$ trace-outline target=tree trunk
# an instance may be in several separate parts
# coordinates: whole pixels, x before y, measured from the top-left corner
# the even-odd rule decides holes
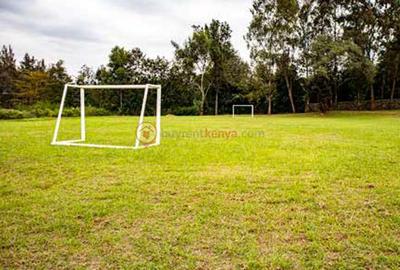
[[[272,98],[273,94],[272,89],[272,82],[270,78],[268,81],[268,90],[269,92],[267,96],[268,104],[268,115],[271,115],[272,113]]]
[[[120,89],[120,96],[119,94],[120,98],[120,112],[122,112],[123,102],[123,93]]]
[[[398,71],[398,67],[399,67],[397,63],[395,67],[395,71],[394,73],[392,86],[390,99],[392,103],[394,100],[394,96],[396,87],[396,83]]]
[[[394,77],[392,85],[391,93],[390,97],[390,101],[392,102],[394,101],[394,97],[396,86],[396,77]]]
[[[283,76],[285,77],[286,87],[287,85],[289,99],[291,104],[292,112],[295,113],[296,113],[296,111],[293,98],[292,90],[292,86],[287,75]]]
[[[310,106],[310,98],[308,94],[307,94],[306,98],[305,111],[306,113],[311,111]]]
[[[370,108],[372,111],[376,109],[376,103],[375,99],[374,86],[372,85],[370,86],[371,100],[371,106]]]
[[[333,101],[335,109],[337,109],[338,103],[338,90],[337,83],[335,80],[334,87],[334,99]]]
[[[272,95],[270,95],[267,97],[268,101],[268,115],[271,115],[272,113]]]
[[[204,73],[201,74],[200,89],[202,96],[200,108],[200,115],[203,116],[204,114],[204,108],[205,98],[204,81]]]
[[[384,99],[384,92],[386,80],[384,79],[383,79],[380,90],[380,98],[383,99]]]
[[[217,88],[216,92],[215,101],[215,115],[218,115],[218,106],[219,92]]]
[[[200,106],[200,116],[203,116],[204,114],[204,108],[205,98],[202,97],[201,103]]]
[[[333,104],[335,109],[337,109],[338,101],[338,79],[337,81],[338,75],[338,63],[337,56],[335,56],[334,59],[334,74],[333,93]],[[336,22],[335,24],[335,41],[336,39]],[[336,8],[335,10],[335,18],[336,16]]]

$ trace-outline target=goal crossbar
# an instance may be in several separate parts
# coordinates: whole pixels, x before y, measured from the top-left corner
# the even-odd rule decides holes
[[[102,148],[125,149],[140,149],[160,145],[161,141],[161,85],[146,84],[144,85],[84,85],[66,84],[65,83],[59,110],[53,137],[51,145],[64,146],[76,146],[85,147]],[[136,135],[135,144],[132,146],[108,145],[96,144],[91,144],[85,143],[86,139],[85,105],[85,89],[97,89],[101,90],[112,89],[128,89],[139,90],[144,89],[144,93],[141,110]],[[80,124],[81,128],[80,133],[81,138],[76,140],[68,140],[58,141],[58,135],[67,94],[69,88],[80,89],[80,110],[81,114],[80,117]],[[156,103],[156,125],[155,130],[156,136],[154,144],[140,145],[139,129],[143,126],[146,104],[149,90],[156,90],[157,94]]]
[[[161,86],[159,85],[154,85],[150,84],[142,85],[77,85],[67,84],[68,88],[88,89],[145,89],[147,86],[149,90],[150,89],[157,89]]]

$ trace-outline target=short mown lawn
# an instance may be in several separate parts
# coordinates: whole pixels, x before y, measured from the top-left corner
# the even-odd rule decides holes
[[[222,269],[265,269],[342,268],[393,269],[400,268],[400,111],[387,112],[331,113],[324,116],[318,114],[245,117],[234,118],[230,116],[184,117],[166,116],[162,118],[163,137],[161,146],[137,151],[49,146],[56,119],[40,119],[9,121],[0,121],[0,268],[45,268]],[[96,143],[133,144],[136,117],[92,117],[87,119],[88,141]],[[65,118],[60,131],[63,138],[75,139],[79,133],[79,118]]]

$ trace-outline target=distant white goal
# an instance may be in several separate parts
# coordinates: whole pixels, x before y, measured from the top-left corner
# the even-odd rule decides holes
[[[77,146],[86,147],[103,148],[126,149],[137,149],[160,145],[161,141],[161,85],[154,85],[150,84],[142,85],[79,85],[65,84],[63,92],[60,107],[57,119],[52,142],[51,145],[62,146]],[[144,94],[142,104],[138,125],[136,132],[136,137],[134,145],[130,146],[91,144],[85,143],[86,139],[85,102],[85,89],[104,90],[120,89],[135,90],[144,90]],[[68,90],[71,89],[73,90],[80,89],[80,139],[74,140],[70,140],[58,141],[58,137],[62,115]],[[149,91],[154,90],[157,92],[156,103],[156,122],[155,126],[148,127],[144,121],[146,104]],[[143,145],[141,138],[144,132],[149,133],[149,128],[154,129],[150,131],[154,133],[155,138]]]
[[[232,115],[233,118],[237,116],[238,115],[237,113],[237,109],[240,108],[248,108],[250,112],[252,118],[254,118],[254,105],[233,105],[232,112],[233,112]]]

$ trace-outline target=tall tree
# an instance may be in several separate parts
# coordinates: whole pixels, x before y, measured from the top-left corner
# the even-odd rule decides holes
[[[241,59],[239,55],[236,54],[225,61],[224,62],[224,69],[223,67],[224,74],[224,78],[226,81],[227,85],[225,85],[226,89],[225,94],[226,96],[222,105],[225,105],[231,110],[233,103],[236,103],[236,99],[239,102],[244,102],[247,97],[250,97],[249,88],[251,85],[251,71],[248,63]]]
[[[293,80],[292,73],[294,61],[296,54],[296,44],[297,40],[296,29],[297,18],[299,10],[299,6],[297,0],[254,0],[251,12],[253,17],[248,30],[247,38],[248,44],[252,51],[252,55],[263,55],[263,58],[268,59],[279,67],[284,76],[292,112],[295,113],[296,109],[293,96]]]
[[[392,42],[388,43],[385,52],[383,53],[382,62],[385,67],[386,65],[386,70],[389,80],[391,80],[390,91],[390,99],[392,103],[394,100],[397,83],[399,79],[400,69],[400,39],[398,38]]]
[[[310,99],[311,95],[310,88],[311,74],[311,70],[310,55],[311,45],[317,33],[315,30],[315,24],[314,20],[316,5],[316,1],[305,1],[301,6],[299,13],[298,24],[296,28],[298,33],[298,39],[299,57],[297,61],[298,69],[300,74],[303,78],[300,83],[305,94],[305,110],[309,112]]]
[[[352,74],[358,74],[359,79],[367,85],[371,84],[375,75],[375,68],[372,62],[366,60],[360,47],[350,40],[339,40],[335,41],[329,36],[321,35],[313,42],[310,55],[310,59],[312,64],[313,88],[320,106],[322,112],[327,111],[332,105],[332,92],[335,85],[336,67],[341,66]]]
[[[47,72],[49,79],[46,90],[42,97],[52,103],[58,103],[60,97],[62,93],[63,86],[67,83],[72,81],[72,80],[68,74],[64,65],[64,61],[63,60],[59,60],[54,64],[50,65],[50,66],[47,71]]]
[[[210,73],[213,67],[213,63],[210,52],[211,44],[211,40],[208,34],[202,27],[194,26],[193,29],[194,31],[192,35],[184,44],[182,48],[175,42],[171,42],[175,49],[175,58],[179,64],[189,71],[190,81],[200,91],[200,102],[199,109],[200,115],[204,115],[204,106],[208,92],[212,84]]]
[[[28,71],[32,71],[36,69],[37,65],[37,61],[34,56],[31,56],[27,53],[26,53],[23,58],[23,59],[20,63],[19,68],[21,72]]]
[[[17,78],[17,73],[16,62],[13,50],[12,50],[11,46],[6,47],[4,44],[0,52],[0,105],[8,107],[12,106],[13,100],[16,95],[15,81]]]
[[[342,6],[347,12],[341,17],[344,22],[344,39],[350,39],[362,49],[365,60],[362,61],[366,63],[369,62],[376,64],[379,55],[379,51],[382,47],[382,40],[377,33],[382,31],[378,18],[380,12],[379,1],[363,0],[343,0]],[[368,85],[366,86],[370,93],[371,109],[373,111],[376,107],[374,85],[375,78],[369,78],[372,80],[368,80]]]
[[[265,97],[268,103],[268,110],[267,112],[270,116],[272,113],[272,101],[274,96],[276,92],[276,84],[274,80],[274,75],[270,67],[264,63],[258,62],[255,68],[253,82],[256,90],[252,92],[250,96],[252,100],[257,99],[261,99],[259,98]]]
[[[18,89],[18,98],[25,104],[32,105],[43,98],[41,98],[44,94],[49,84],[50,79],[48,73],[41,71],[30,71],[23,73],[20,77],[16,82],[16,86]]]
[[[381,57],[381,62],[386,76],[390,82],[390,98],[393,103],[395,92],[400,72],[400,16],[396,15],[400,13],[400,1],[377,0],[377,4],[379,5],[379,10],[380,12],[378,17],[380,26],[382,31],[379,34],[379,38],[383,44],[383,49]]]
[[[76,79],[76,83],[86,85],[95,84],[96,82],[95,74],[92,68],[88,67],[87,65],[83,65],[79,71]]]
[[[226,22],[222,22],[213,19],[209,25],[205,25],[204,28],[205,34],[207,34],[210,40],[210,58],[213,63],[211,72],[213,79],[213,86],[215,94],[215,115],[219,114],[218,113],[219,103],[219,94],[223,87],[226,82],[224,67],[226,67],[225,62],[229,61],[229,59],[235,56],[235,52],[231,43],[231,34],[232,32],[228,23]]]
[[[100,67],[97,73],[97,78],[100,84],[112,84],[116,85],[121,84],[127,84],[131,83],[136,77],[132,77],[129,68],[130,67],[131,55],[129,51],[122,47],[116,46],[111,50],[109,55],[109,59],[107,67]],[[107,93],[103,92],[94,94],[95,98],[99,101],[100,104],[106,105],[107,109],[111,109],[112,110],[117,109],[121,114],[124,110],[124,90],[119,90],[116,92],[112,91]]]
[[[343,27],[341,18],[345,11],[341,6],[342,0],[316,0],[311,2],[310,19],[313,26],[312,41],[320,37],[327,37],[332,42],[338,44],[342,44],[341,41],[343,38]],[[340,62],[339,55],[333,55],[332,64],[332,68],[330,69],[331,87],[331,95],[329,98],[333,106],[337,108],[339,92],[340,77],[344,67]]]
[[[190,80],[200,93],[200,114],[204,114],[204,107],[207,99],[207,95],[210,90],[215,94],[214,99],[214,112],[216,116],[219,112],[220,96],[224,89],[228,88],[230,76],[228,73],[232,72],[230,64],[239,58],[231,42],[231,30],[229,24],[225,22],[221,22],[217,20],[212,20],[210,24],[206,24],[203,26],[193,26],[193,34],[184,43],[181,48],[176,42],[171,42],[175,49],[176,62],[190,71],[188,74],[191,78]]]

